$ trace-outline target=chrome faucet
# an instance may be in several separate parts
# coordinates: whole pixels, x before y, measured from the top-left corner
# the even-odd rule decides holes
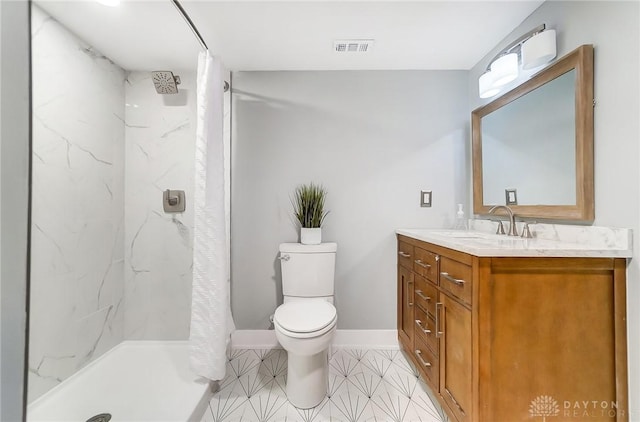
[[[495,210],[500,209],[501,209],[505,210],[508,214],[510,224],[508,232],[509,237],[510,236],[518,236],[517,230],[515,222],[515,215],[512,210],[508,206],[502,205],[496,205],[491,208],[488,212],[489,214],[493,214]]]

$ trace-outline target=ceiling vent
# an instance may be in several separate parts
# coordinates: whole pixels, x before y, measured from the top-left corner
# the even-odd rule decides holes
[[[375,41],[371,39],[356,39],[354,40],[338,40],[334,41],[334,51],[342,53],[365,53],[371,50]]]

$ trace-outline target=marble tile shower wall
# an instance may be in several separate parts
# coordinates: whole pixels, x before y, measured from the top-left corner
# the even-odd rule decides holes
[[[32,5],[33,115],[33,177],[32,254],[29,375],[29,402],[34,400],[125,339],[150,340],[188,339],[189,333],[192,273],[193,181],[196,116],[196,72],[177,71],[182,81],[179,95],[163,96],[156,94],[149,72],[126,72],[71,33],[36,5]],[[186,213],[164,214],[161,193],[166,189],[180,189],[186,192]],[[230,92],[225,97],[225,140],[228,159],[230,138]]]
[[[67,30],[36,6],[32,5],[33,121],[33,178],[29,388],[29,397],[32,401],[123,340],[123,318],[124,208],[123,198],[124,156],[124,71]]]
[[[156,93],[149,72],[133,72],[128,75],[126,84],[125,207],[125,266],[124,271],[126,304],[125,311],[125,338],[139,340],[185,340],[189,334],[192,274],[193,201],[195,138],[195,115],[196,87],[195,73],[175,72],[181,77],[180,94],[165,97]],[[186,209],[185,213],[165,214],[162,205],[162,192],[167,189],[186,190]]]
[[[191,301],[194,213],[193,206],[196,117],[196,72],[176,71],[181,79],[179,95],[163,96],[156,94],[148,72],[130,72],[125,85],[126,98],[125,193],[125,265],[124,269],[125,301],[124,335],[127,340],[186,340],[189,336]],[[177,214],[163,213],[162,192],[167,189],[186,190],[186,212]],[[229,174],[230,116],[230,91],[224,94],[224,134],[227,176]],[[229,188],[227,180],[226,209],[229,216]],[[227,220],[227,240],[229,240],[229,224]]]

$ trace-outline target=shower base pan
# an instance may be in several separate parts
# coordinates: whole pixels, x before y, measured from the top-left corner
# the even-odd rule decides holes
[[[207,381],[194,375],[189,367],[188,342],[127,341],[120,344],[29,405],[27,412],[27,422],[52,421],[73,421],[84,422],[97,415],[110,413],[112,422],[135,421],[173,422],[200,421],[212,395],[211,390]]]

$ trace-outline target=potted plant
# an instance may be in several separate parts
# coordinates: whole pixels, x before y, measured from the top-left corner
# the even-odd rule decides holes
[[[303,244],[320,244],[322,239],[321,234],[321,227],[328,211],[324,211],[325,198],[328,192],[320,185],[316,185],[312,183],[298,186],[295,190],[292,202],[294,210],[294,214],[300,225],[300,242]]]

